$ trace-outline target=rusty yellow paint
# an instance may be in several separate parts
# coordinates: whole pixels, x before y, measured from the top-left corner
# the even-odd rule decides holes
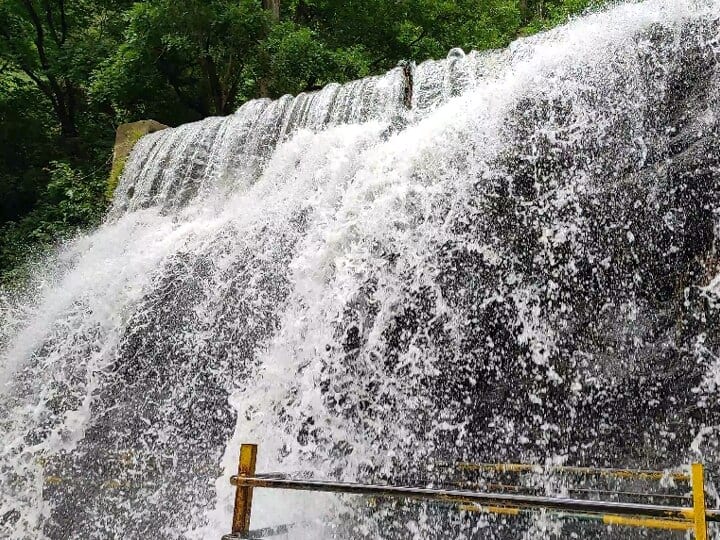
[[[233,517],[232,532],[233,534],[247,535],[250,530],[250,523],[253,492],[253,487],[236,486],[236,493]],[[238,476],[253,476],[255,473],[257,454],[257,445],[251,444],[242,444],[239,458],[238,471]]]
[[[133,464],[134,460],[134,453],[129,450],[128,451],[122,452],[118,454],[118,459],[121,464],[127,467]]]
[[[656,529],[671,530],[677,530],[682,531],[690,529],[693,525],[691,521],[675,520],[667,520],[655,518],[650,518],[632,517],[616,515],[603,515],[603,523],[610,525],[626,526]]]
[[[607,525],[625,526],[656,529],[685,531],[692,528],[693,524],[692,520],[682,520],[651,518],[635,517],[607,514],[578,514],[577,517],[587,519],[600,520]],[[473,504],[463,504],[458,507],[462,510],[476,512],[493,513],[491,514],[518,516],[523,510],[516,507],[484,506]],[[560,515],[567,517],[573,517],[572,513],[561,512]]]
[[[464,511],[489,513],[501,515],[510,515],[515,516],[519,515],[521,510],[516,507],[488,506],[483,506],[475,504],[463,504],[459,505],[459,509]]]
[[[111,479],[106,481],[100,486],[104,489],[118,489],[123,486],[122,485],[121,481],[117,479]]]
[[[50,485],[57,485],[61,484],[63,481],[62,477],[52,475],[50,476],[45,477],[45,484]]]
[[[520,509],[518,508],[491,506],[484,506],[477,504],[466,503],[458,505],[459,510],[470,512],[487,513],[491,513],[507,515],[520,515]]]
[[[487,512],[495,514],[504,515],[510,515],[515,516],[520,514],[520,508],[505,507],[497,506],[487,506],[482,508]]]
[[[508,463],[487,463],[483,464],[459,463],[455,465],[461,470],[474,471],[507,472],[517,473],[524,472],[535,472],[539,473],[547,471],[573,474],[592,475],[631,479],[654,480],[661,480],[665,478],[671,478],[676,481],[690,481],[690,475],[679,472],[656,471],[644,470],[598,468],[567,466],[544,466],[536,464]]]
[[[693,515],[694,531],[696,540],[707,540],[706,508],[705,503],[704,480],[704,469],[702,464],[698,463],[693,463],[691,467],[693,506]]]

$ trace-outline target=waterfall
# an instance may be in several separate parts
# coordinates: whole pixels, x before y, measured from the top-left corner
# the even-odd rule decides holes
[[[615,6],[497,51],[464,53],[454,48],[446,59],[399,67],[379,76],[292,97],[248,102],[227,118],[211,118],[144,136],[133,149],[104,224],[62,245],[24,292],[1,292],[0,537],[14,538],[218,538],[229,530],[233,500],[230,482],[241,441],[260,444],[259,471],[312,471],[316,477],[367,482],[443,480],[432,462],[505,461],[662,469],[700,460],[715,474],[720,467],[720,267],[716,239],[720,230],[720,2],[716,0],[649,0]],[[571,531],[583,538],[625,538],[609,528],[538,520],[494,520],[427,505],[369,507],[356,498],[256,490],[252,527],[304,521],[288,538],[563,538]]]

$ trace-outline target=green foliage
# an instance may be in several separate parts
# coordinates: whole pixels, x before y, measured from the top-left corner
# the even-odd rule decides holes
[[[289,21],[276,24],[266,41],[264,52],[269,61],[265,73],[270,81],[268,87],[270,95],[277,96],[288,93],[292,94],[320,88],[331,82],[342,82],[367,76],[371,71],[367,50],[360,46],[333,49],[321,40],[316,32],[308,28]]]
[[[37,254],[50,247],[59,241],[89,227],[99,224],[105,207],[104,189],[105,185],[104,177],[98,170],[86,171],[76,169],[66,162],[52,161],[47,171],[49,180],[34,209],[17,221],[7,222],[0,227],[0,267],[4,270],[0,275],[0,282],[18,279],[23,274],[11,270],[21,268],[29,254]]]
[[[45,174],[43,170],[43,161],[45,157],[54,158],[53,133],[48,133],[47,126],[52,125],[52,114],[34,84],[21,74],[13,72],[0,77],[0,157],[0,223],[18,218],[32,209],[44,184]]]
[[[587,10],[601,6],[605,0],[555,0],[546,2],[535,2],[534,11],[534,15],[527,20],[526,24],[522,30],[522,35],[527,35],[543,31],[563,23],[573,16],[582,13]]]
[[[311,0],[282,0],[279,21],[257,0],[5,0],[0,3],[0,281],[18,278],[30,253],[39,253],[62,238],[99,223],[125,163],[119,159],[110,172],[108,162],[116,125],[148,117],[172,126],[212,115],[227,115],[248,99],[314,90],[332,82],[342,82],[382,72],[404,59],[419,61],[444,56],[453,46],[467,50],[503,47],[516,37],[543,30],[598,4],[604,0]]]
[[[157,0],[135,4],[125,15],[127,23],[124,39],[116,54],[108,58],[94,75],[92,92],[97,100],[105,100],[131,111],[153,109],[152,101],[159,95],[176,103],[166,113],[183,107],[200,117],[229,114],[238,106],[238,98],[249,98],[240,94],[246,75],[246,71],[259,57],[262,42],[270,28],[270,19],[257,0],[242,0],[231,2],[224,0]],[[161,121],[175,119],[161,117]]]
[[[60,233],[69,229],[83,227],[89,224],[93,225],[98,223],[101,217],[105,183],[102,175],[94,174],[95,170],[85,174],[81,171],[73,168],[66,162],[51,162],[50,179],[46,189],[45,201],[48,206],[49,223],[58,228]],[[52,227],[48,225],[51,234],[41,240],[51,240],[53,236]]]
[[[85,108],[83,89],[85,83],[97,65],[98,60],[108,54],[113,47],[114,41],[108,19],[119,9],[124,8],[123,3],[83,0],[72,1],[60,0],[5,0],[0,6],[0,58],[17,73],[22,73],[43,95],[52,109],[66,143],[80,135],[78,125]]]
[[[373,72],[394,66],[400,58],[419,61],[433,57],[443,57],[452,47],[461,47],[468,50],[503,46],[516,36],[521,25],[520,13],[516,3],[505,0],[487,0],[480,2],[473,0],[404,0],[392,2],[381,0],[366,0],[362,2],[349,2],[341,0],[292,0],[286,4],[285,14],[297,23],[313,29],[332,50],[351,48],[361,44],[366,54],[366,61]]]

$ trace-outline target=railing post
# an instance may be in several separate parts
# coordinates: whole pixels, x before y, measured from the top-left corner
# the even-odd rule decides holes
[[[693,513],[694,531],[696,540],[707,540],[706,508],[705,505],[704,479],[704,469],[702,464],[698,463],[693,463],[691,467],[692,499],[693,497]]]
[[[253,492],[253,487],[236,486],[236,490],[232,529],[232,533],[242,538],[246,538],[250,530],[251,511]],[[240,452],[238,470],[238,476],[254,476],[256,467],[257,445],[251,444],[242,444]]]

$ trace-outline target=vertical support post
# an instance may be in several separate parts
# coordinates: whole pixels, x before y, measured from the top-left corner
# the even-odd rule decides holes
[[[693,515],[694,531],[696,540],[707,540],[706,508],[705,505],[704,479],[704,469],[702,464],[698,463],[693,463],[691,467],[691,477],[693,504]]]
[[[236,486],[236,490],[232,529],[232,533],[242,538],[246,538],[250,530],[250,523],[253,492],[253,487]],[[238,476],[254,476],[256,467],[257,449],[257,445],[251,444],[242,444],[240,452],[238,470]]]

